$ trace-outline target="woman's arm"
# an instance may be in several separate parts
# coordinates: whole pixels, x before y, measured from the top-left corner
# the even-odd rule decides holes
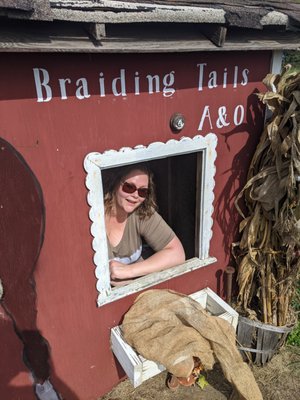
[[[160,271],[182,263],[185,261],[185,255],[183,247],[180,241],[176,235],[163,249],[157,252],[147,259],[133,264],[127,265],[121,263],[117,261],[111,261],[110,264],[111,280],[114,281],[120,279],[131,279],[149,274],[150,273]]]

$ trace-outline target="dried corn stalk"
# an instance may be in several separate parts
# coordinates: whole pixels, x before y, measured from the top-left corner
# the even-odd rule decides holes
[[[266,125],[251,163],[248,174],[247,183],[237,198],[235,203],[239,213],[244,217],[239,227],[242,234],[240,242],[233,244],[233,249],[238,265],[238,283],[239,287],[238,302],[238,309],[251,318],[257,318],[265,323],[282,326],[293,322],[290,306],[300,270],[300,73],[289,74],[290,66],[286,66],[282,75],[268,74],[263,81],[269,91],[259,95],[260,100],[272,111],[272,117]],[[247,211],[247,216],[244,215],[238,203],[243,196]]]

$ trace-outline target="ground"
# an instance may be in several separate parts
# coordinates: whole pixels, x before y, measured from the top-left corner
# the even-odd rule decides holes
[[[207,380],[210,384],[203,390],[197,386],[193,387],[181,387],[175,391],[168,389],[165,384],[167,374],[164,372],[148,380],[135,389],[132,385],[129,380],[123,381],[109,393],[98,400],[158,400],[195,400],[224,400],[229,398],[232,390],[231,386],[225,379],[217,364],[213,371],[207,372]],[[299,399],[300,387],[300,347],[284,346],[265,367],[252,366],[252,371],[261,390],[264,400],[294,400]]]

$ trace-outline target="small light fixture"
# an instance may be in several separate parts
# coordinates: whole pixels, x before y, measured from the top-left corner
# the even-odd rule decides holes
[[[170,127],[174,133],[178,133],[179,132],[184,128],[185,124],[185,119],[183,115],[179,113],[174,113],[176,114],[173,114],[170,120]]]

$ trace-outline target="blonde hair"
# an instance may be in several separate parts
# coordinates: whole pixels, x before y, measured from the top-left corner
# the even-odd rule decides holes
[[[120,168],[115,168],[103,173],[104,199],[105,213],[108,214],[111,212],[113,206],[115,193],[117,189],[120,184],[128,174],[134,170],[138,170],[143,172],[147,175],[149,180],[148,187],[149,192],[146,198],[141,204],[134,212],[142,219],[148,218],[152,215],[157,208],[155,193],[155,187],[153,179],[153,174],[145,163],[138,164],[132,164],[128,166]]]

